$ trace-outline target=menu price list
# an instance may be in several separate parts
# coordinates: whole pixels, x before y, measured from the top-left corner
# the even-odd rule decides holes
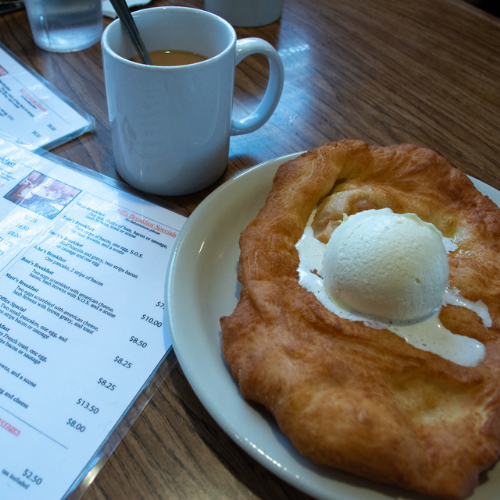
[[[185,220],[182,216],[99,182],[61,165],[0,140],[0,450],[0,499],[62,499],[139,393],[171,346],[164,322],[163,286],[169,255],[176,237]]]
[[[30,149],[45,147],[54,147],[67,141],[85,132],[91,131],[94,126],[94,120],[91,116],[84,112],[18,58],[0,43],[0,131],[23,144]]]

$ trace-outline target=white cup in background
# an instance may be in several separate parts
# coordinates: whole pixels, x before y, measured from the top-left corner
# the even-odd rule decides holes
[[[204,0],[204,9],[225,19],[234,26],[241,27],[255,27],[267,25],[276,21],[281,17],[283,5],[283,0]]]
[[[26,8],[34,40],[39,47],[45,50],[55,52],[70,52],[85,49],[99,42],[103,31],[102,0],[25,0],[24,4]]]
[[[103,62],[114,155],[117,169],[124,180],[140,190],[159,195],[182,195],[200,190],[215,182],[223,173],[227,165],[230,136],[252,132],[262,126],[272,115],[280,99],[284,80],[283,66],[277,51],[268,43],[258,38],[248,38],[237,41],[235,32],[231,25],[216,15],[201,10],[182,7],[160,7],[137,11],[133,15],[148,51],[163,50],[179,50],[200,53],[209,59],[194,64],[172,67],[146,65],[129,61],[136,53],[119,21],[115,21],[105,29],[102,39]],[[256,53],[264,54],[269,59],[270,71],[269,80],[265,95],[255,111],[238,122],[231,118],[235,68],[243,58]]]

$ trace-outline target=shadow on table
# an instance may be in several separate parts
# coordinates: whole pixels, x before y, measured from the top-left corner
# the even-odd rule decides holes
[[[496,16],[500,17],[500,2],[497,0],[465,0],[469,3],[487,12]]]

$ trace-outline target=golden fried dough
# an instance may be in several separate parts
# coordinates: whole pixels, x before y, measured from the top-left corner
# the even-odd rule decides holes
[[[239,304],[230,316],[221,318],[223,352],[244,397],[265,406],[298,450],[316,463],[329,465],[361,476],[445,499],[465,498],[478,483],[478,474],[492,465],[500,453],[500,209],[488,198],[480,194],[467,177],[434,152],[406,144],[388,147],[374,147],[360,141],[347,140],[326,144],[280,166],[265,205],[241,236],[238,278],[242,286]],[[476,338],[486,346],[486,356],[477,367],[464,367],[412,346],[388,330],[375,330],[360,322],[342,319],[326,309],[313,295],[298,284],[299,257],[295,247],[313,210],[319,204],[313,227],[317,238],[326,243],[345,212],[349,215],[366,209],[390,207],[396,213],[415,212],[422,220],[433,223],[445,236],[453,238],[459,248],[449,255],[450,285],[459,289],[464,297],[473,301],[481,300],[488,306],[493,325],[488,329],[470,309],[449,305],[441,308],[440,321],[454,333]]]

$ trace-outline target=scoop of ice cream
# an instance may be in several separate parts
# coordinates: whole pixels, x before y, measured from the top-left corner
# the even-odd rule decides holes
[[[440,306],[447,285],[449,272],[447,256],[440,231],[414,214],[396,214],[389,208],[361,212],[346,218],[333,233],[326,248],[323,263],[323,276],[325,289],[331,299],[350,310],[368,316],[391,322],[416,322],[427,318]]]

